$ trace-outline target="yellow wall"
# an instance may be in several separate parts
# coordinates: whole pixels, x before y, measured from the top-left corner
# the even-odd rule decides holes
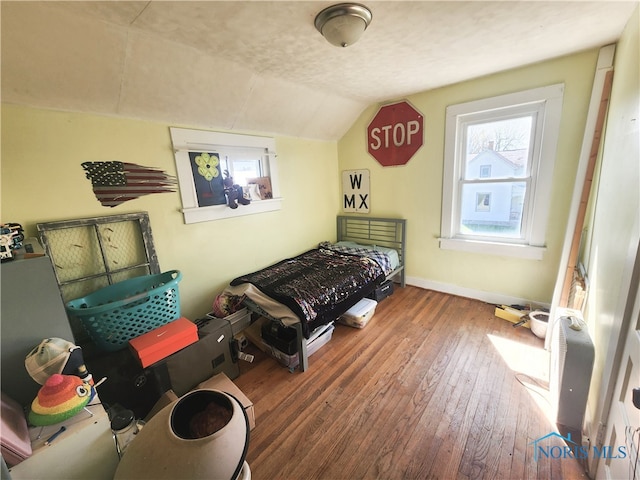
[[[158,168],[176,176],[169,126],[155,123],[75,113],[67,113],[7,105],[2,105],[1,221],[22,223],[28,236],[37,236],[36,223],[144,211],[149,213],[154,240],[162,270],[179,269],[184,273],[180,288],[182,313],[193,320],[207,313],[215,296],[232,278],[316,246],[319,241],[335,239],[335,214],[339,207],[339,187],[337,177],[337,152],[335,143],[280,137],[276,140],[283,206],[281,211],[195,224],[185,225],[180,211],[181,203],[179,192],[149,195],[111,208],[101,206],[92,192],[90,181],[85,178],[81,163],[87,161],[124,161]]]
[[[310,248],[322,240],[335,238],[335,214],[340,212],[342,170],[369,169],[371,173],[371,216],[398,216],[408,219],[407,273],[410,283],[453,293],[550,303],[558,265],[598,51],[594,50],[414,95],[407,98],[425,117],[425,144],[405,166],[382,168],[366,151],[366,127],[378,107],[369,107],[338,143],[277,137],[281,191],[285,199],[282,211],[190,225],[183,224],[179,193],[149,195],[109,210],[98,204],[80,165],[84,161],[120,160],[156,167],[176,175],[168,125],[83,114],[58,112],[2,105],[2,222],[21,222],[33,236],[37,222],[96,216],[148,210],[162,270],[177,268],[184,272],[181,290],[185,315],[194,316],[204,314],[215,293],[224,287],[230,278]],[[552,206],[547,237],[548,250],[541,262],[439,249],[442,185],[445,110],[448,105],[564,81],[565,85],[564,107],[552,191]]]
[[[406,99],[424,115],[424,145],[405,166],[383,167],[367,153],[366,128],[379,106],[373,106],[364,112],[338,144],[339,170],[369,169],[371,178],[371,214],[377,216],[398,215],[407,219],[408,248],[407,261],[407,274],[411,283],[480,298],[499,298],[503,296],[548,304],[552,298],[582,139],[598,51],[592,50],[586,52],[417,94]],[[551,210],[546,243],[548,250],[541,261],[518,259],[439,249],[439,242],[441,213],[445,112],[447,106],[479,99],[547,85],[565,83],[563,113],[552,190]]]

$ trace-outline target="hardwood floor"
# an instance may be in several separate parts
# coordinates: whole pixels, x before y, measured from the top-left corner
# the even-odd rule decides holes
[[[248,351],[257,357],[252,365],[241,361],[241,376],[234,381],[254,403],[257,427],[252,431],[247,459],[254,479],[477,479],[562,479],[587,478],[577,460],[535,454],[534,442],[555,429],[545,415],[547,360],[542,341],[525,328],[512,328],[512,324],[494,316],[493,305],[409,286],[380,302],[370,322],[363,330],[337,325],[330,342],[309,358],[309,371],[292,373],[252,345]],[[564,445],[556,436],[540,441],[549,448]]]

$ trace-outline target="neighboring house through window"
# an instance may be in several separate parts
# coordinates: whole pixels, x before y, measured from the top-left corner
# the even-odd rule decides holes
[[[550,200],[550,189],[555,158],[559,124],[562,109],[563,85],[555,85],[447,107],[446,123],[441,248],[541,259],[545,248],[545,238]]]

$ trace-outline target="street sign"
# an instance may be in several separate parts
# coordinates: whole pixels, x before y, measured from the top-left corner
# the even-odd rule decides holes
[[[343,193],[343,211],[347,212],[368,213],[370,199],[369,195],[370,189],[370,185],[369,170],[353,170],[349,171],[343,171],[342,175]]]
[[[424,137],[423,120],[423,115],[407,102],[403,102],[382,106],[371,121],[367,129],[367,138],[368,152],[383,166],[390,166],[405,165],[423,144]]]

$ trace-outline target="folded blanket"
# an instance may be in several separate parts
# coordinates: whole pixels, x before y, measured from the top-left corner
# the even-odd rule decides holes
[[[361,256],[365,256],[374,260],[380,265],[386,275],[390,274],[394,269],[391,258],[386,251],[376,250],[376,247],[370,247],[349,242],[350,244],[341,243],[333,244],[329,242],[323,242],[319,244],[321,248],[326,248],[334,251]],[[392,250],[386,248],[383,250]]]

